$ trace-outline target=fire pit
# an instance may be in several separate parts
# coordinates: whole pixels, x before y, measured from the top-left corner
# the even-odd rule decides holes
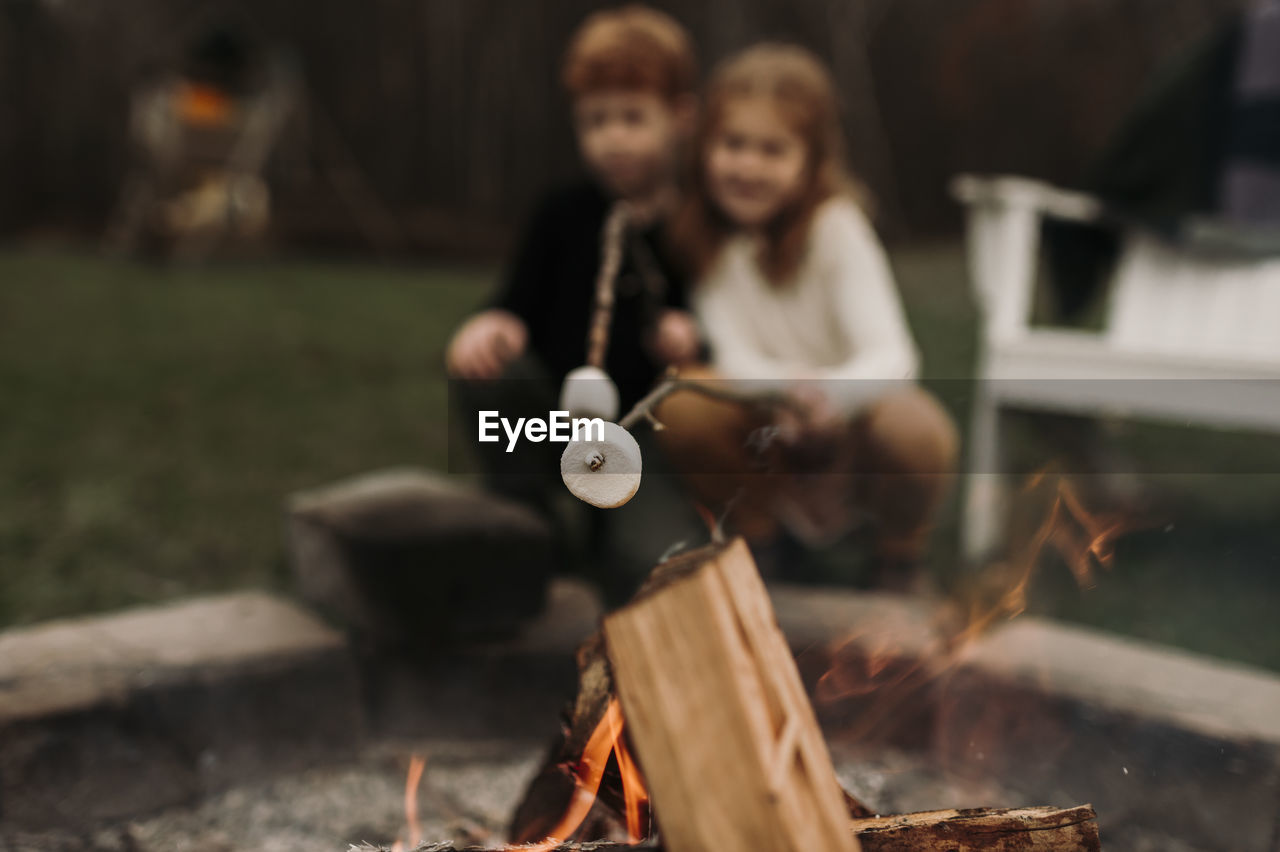
[[[1051,802],[1095,802],[1108,848],[1140,850],[1271,850],[1277,782],[1275,714],[1280,684],[1264,674],[1023,617],[974,641],[941,681],[912,682],[940,645],[931,608],[893,596],[775,587],[770,594],[827,737],[836,779],[852,796],[885,814]],[[330,678],[323,690],[308,692],[315,669],[315,652],[279,633],[267,656],[271,681],[311,707],[345,718],[363,717],[363,735],[339,749],[299,728],[290,745],[312,751],[310,760],[284,759],[269,730],[248,724],[254,702],[238,696],[255,683],[214,636],[203,637],[188,607],[210,604],[184,604],[146,617],[174,623],[189,647],[217,648],[222,665],[200,664],[188,674],[146,665],[101,708],[124,720],[181,696],[204,695],[202,717],[165,717],[173,735],[164,766],[188,762],[204,787],[149,786],[153,802],[116,815],[89,810],[130,784],[132,775],[53,775],[53,754],[133,754],[143,768],[160,753],[139,748],[163,732],[138,726],[114,731],[144,740],[106,740],[100,723],[69,724],[73,716],[29,717],[21,728],[44,744],[46,759],[19,765],[15,723],[1,725],[4,789],[32,795],[50,781],[65,785],[49,793],[81,808],[38,825],[19,796],[6,791],[0,812],[0,850],[338,849],[350,844],[411,848],[426,841],[500,848],[531,782],[546,768],[547,740],[576,681],[571,651],[592,632],[601,609],[584,586],[557,582],[547,615],[519,640],[454,651],[431,661],[358,660],[359,691]],[[69,656],[73,628],[103,655],[103,636],[122,636],[112,617],[0,636],[0,709],[11,709],[23,674],[19,649],[52,637]],[[48,651],[31,651],[44,677],[95,681],[93,657],[70,658],[60,671]],[[406,777],[412,754],[426,758],[416,790],[410,789],[419,829],[406,828]],[[283,603],[263,623],[302,624],[308,619]],[[348,666],[329,649],[322,658],[332,672]],[[625,804],[609,830],[625,835]],[[847,668],[819,684],[837,659]],[[228,761],[235,753],[259,755],[255,762]],[[329,634],[317,633],[323,647],[333,649]],[[275,749],[280,761],[262,760]]]

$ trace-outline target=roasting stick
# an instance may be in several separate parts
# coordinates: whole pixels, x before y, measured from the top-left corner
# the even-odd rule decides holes
[[[615,298],[616,280],[622,263],[623,241],[629,217],[628,207],[619,201],[611,208],[602,230],[601,243],[601,262],[598,270],[592,311],[587,337],[586,363],[570,371],[563,381],[560,397],[560,408],[569,411],[572,416],[597,417],[606,421],[614,421],[618,415],[619,395],[617,387],[605,369]]]
[[[601,264],[597,276],[593,313],[588,335],[587,365],[603,370],[608,349],[610,328],[614,307],[616,281],[622,262],[622,244],[629,217],[628,208],[624,202],[617,202],[612,208],[603,227]]]
[[[664,428],[654,413],[663,400],[675,393],[686,390],[724,401],[748,405],[781,408],[799,408],[799,404],[785,394],[775,392],[761,393],[749,393],[721,386],[702,380],[682,379],[673,375],[666,378],[636,404],[619,422],[622,427],[631,430],[642,420],[648,420],[657,431]]]

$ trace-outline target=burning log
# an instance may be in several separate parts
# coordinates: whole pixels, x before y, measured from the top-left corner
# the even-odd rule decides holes
[[[515,844],[534,843],[546,838],[568,808],[575,795],[577,785],[572,768],[582,757],[593,733],[600,726],[614,695],[612,675],[604,651],[603,637],[597,632],[577,650],[578,688],[575,701],[564,722],[564,727],[537,774],[526,789],[524,796],[516,808],[509,831],[510,840]],[[601,808],[621,822],[625,807],[620,775],[607,769],[597,794]]]
[[[852,820],[851,824],[865,852],[1101,852],[1096,815],[1088,805],[1069,809],[1043,807],[993,810],[983,809],[948,810]]]
[[[616,687],[653,802],[666,848],[672,852],[695,852],[717,848],[856,852],[859,845],[848,827],[848,811],[824,741],[787,644],[775,621],[770,600],[745,543],[739,539],[692,565],[686,574],[647,594],[605,619],[604,632]]]
[[[1068,809],[1036,808],[949,810],[851,820],[847,823],[851,836],[856,836],[864,852],[1101,852],[1095,812],[1088,805]],[[550,852],[612,852],[665,849],[662,844],[629,845],[620,843],[564,843]],[[420,847],[418,852],[485,852],[477,847],[460,848],[447,843]],[[751,848],[716,844],[710,849]]]

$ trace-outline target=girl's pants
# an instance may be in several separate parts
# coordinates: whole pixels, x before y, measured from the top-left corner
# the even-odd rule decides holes
[[[655,413],[664,428],[657,435],[672,465],[683,474],[696,499],[714,513],[726,512],[725,529],[757,542],[768,542],[783,528],[812,545],[831,543],[858,525],[870,524],[879,558],[895,562],[910,562],[922,556],[937,510],[953,480],[958,444],[957,430],[950,416],[930,393],[916,386],[886,393],[854,417],[806,447],[786,446],[770,432],[771,414],[765,409],[713,398],[691,391],[680,391],[665,399]],[[716,375],[705,367],[683,371],[682,378],[714,381]]]

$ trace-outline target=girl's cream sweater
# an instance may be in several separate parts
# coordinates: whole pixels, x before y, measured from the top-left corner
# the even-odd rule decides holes
[[[851,416],[881,395],[915,378],[919,360],[883,248],[863,213],[850,198],[839,196],[824,203],[814,214],[805,255],[793,279],[777,287],[767,280],[758,262],[758,242],[747,234],[727,240],[715,264],[698,284],[693,295],[693,307],[713,349],[712,365],[725,377],[757,391],[783,391],[798,379],[818,379],[832,406]]]

